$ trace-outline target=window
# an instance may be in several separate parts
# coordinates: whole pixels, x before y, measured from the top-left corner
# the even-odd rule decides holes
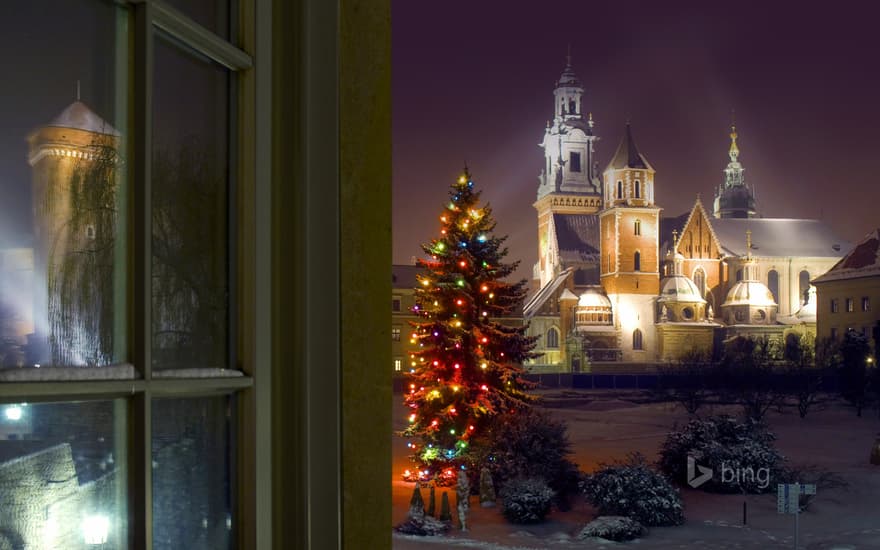
[[[392,311],[395,312],[400,312],[401,310],[401,298],[399,297],[393,297],[392,300]]]
[[[641,198],[641,185],[639,180],[635,180],[634,185],[634,197],[638,199],[639,198]]]
[[[554,326],[547,331],[546,340],[546,348],[559,348],[559,332]]]
[[[581,156],[579,152],[570,152],[569,166],[570,172],[581,172]]]
[[[836,340],[838,336],[838,330],[836,327],[832,327],[830,330],[830,337],[832,340]]]
[[[773,296],[774,302],[779,303],[779,278],[777,270],[769,270],[767,277],[767,284],[768,288]]]
[[[862,297],[861,300],[861,311],[866,312],[870,311],[870,301],[869,297]]]
[[[640,271],[641,267],[641,255],[639,251],[634,252],[634,271]]]
[[[846,298],[845,300],[845,304],[846,312],[853,312],[854,310],[854,300],[851,298]]]
[[[641,234],[641,224],[640,220],[635,220],[634,223],[634,235],[636,236],[640,236]]]
[[[742,281],[743,277],[743,272],[742,268],[736,270],[735,275],[735,281],[737,282]]]
[[[833,313],[838,313],[839,311],[839,299],[834,298],[836,299],[831,299],[830,304],[830,312]]]
[[[398,372],[402,371],[402,359],[398,358],[394,358],[394,372]]]
[[[632,344],[633,350],[643,350],[643,335],[641,330],[635,329],[632,334]]]
[[[694,273],[693,280],[696,286],[700,293],[701,297],[704,297],[706,292],[705,281],[705,272],[701,267],[697,267]]]
[[[401,331],[402,330],[398,327],[393,327],[391,330],[392,341],[400,341]]]
[[[808,299],[810,283],[810,274],[807,270],[802,270],[799,274],[799,293],[801,297],[802,303],[806,303]]]
[[[237,46],[157,3],[41,0],[31,9],[9,12],[0,21],[0,43],[6,52],[14,45],[20,56],[5,67],[5,77],[21,84],[17,94],[0,90],[0,116],[9,123],[0,128],[0,179],[29,182],[0,204],[3,242],[10,227],[30,240],[0,251],[0,316],[4,316],[16,288],[27,297],[13,319],[3,319],[2,367],[14,366],[25,384],[2,377],[0,393],[21,401],[3,404],[3,436],[14,435],[24,444],[2,449],[0,463],[15,458],[31,464],[25,469],[0,468],[0,487],[26,487],[20,497],[29,506],[11,511],[4,496],[1,547],[65,548],[83,546],[83,523],[89,527],[86,544],[111,548],[140,547],[150,535],[156,548],[229,548],[253,502],[240,506],[235,480],[252,477],[236,467],[239,457],[253,465],[251,444],[230,436],[232,425],[252,432],[266,413],[238,407],[240,392],[267,393],[252,384],[258,361],[243,348],[264,349],[265,337],[255,334],[256,318],[266,319],[245,296],[265,296],[253,280],[254,264],[269,271],[268,253],[254,250],[255,213],[267,213],[267,206],[254,206],[254,191],[268,192],[269,177],[258,178],[252,152],[256,134],[268,145],[266,127],[251,114],[255,93],[237,79],[252,67],[252,58]],[[217,33],[232,37],[229,2],[213,2]],[[83,77],[67,91],[52,90],[72,75]],[[36,56],[44,76],[33,79]],[[21,135],[19,128],[34,129],[28,136]]]
[[[620,180],[618,180],[617,183],[617,199],[622,199],[623,197],[623,187],[622,183],[624,183]]]

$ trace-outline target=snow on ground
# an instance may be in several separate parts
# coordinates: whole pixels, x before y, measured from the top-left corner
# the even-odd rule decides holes
[[[580,498],[570,512],[553,511],[545,523],[533,526],[519,526],[506,523],[498,508],[482,509],[473,498],[466,534],[454,529],[445,537],[413,537],[394,534],[393,549],[474,548],[492,550],[585,548],[590,549],[619,549],[624,546],[649,549],[768,550],[794,548],[794,516],[777,514],[775,494],[747,496],[748,524],[742,526],[742,495],[715,495],[689,489],[681,491],[685,502],[685,525],[677,527],[652,528],[646,537],[625,544],[599,540],[579,541],[574,537],[596,512]],[[820,490],[808,510],[800,515],[799,546],[802,550],[847,550],[880,549],[880,467],[868,464],[869,451],[880,429],[876,411],[866,411],[864,418],[857,418],[853,410],[842,403],[832,403],[823,411],[813,411],[802,421],[794,410],[768,413],[768,422],[778,437],[777,446],[792,465],[816,467],[837,473],[849,487]],[[625,457],[628,452],[639,451],[653,460],[670,427],[687,421],[687,414],[672,404],[644,402],[637,392],[546,392],[548,410],[567,423],[576,461],[582,470],[592,471],[597,464]],[[400,474],[409,466],[405,439],[393,436],[393,523],[405,520],[413,485],[400,480]],[[394,430],[404,428],[406,411],[399,396],[395,396]],[[736,414],[737,408],[718,407],[714,410],[700,410],[701,415],[726,412]],[[443,489],[437,491],[438,508]],[[454,491],[450,491],[450,502],[454,502]]]

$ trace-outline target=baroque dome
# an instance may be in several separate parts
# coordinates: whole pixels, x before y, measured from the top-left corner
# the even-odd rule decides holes
[[[758,281],[739,281],[729,291],[723,306],[743,305],[747,305],[768,307],[777,305],[770,290],[762,283]]]
[[[687,302],[706,303],[696,285],[687,277],[683,275],[673,275],[666,278],[662,284],[659,302]]]

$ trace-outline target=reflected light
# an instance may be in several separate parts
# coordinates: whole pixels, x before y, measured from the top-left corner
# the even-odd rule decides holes
[[[84,538],[84,543],[92,545],[105,544],[107,540],[109,528],[109,519],[103,515],[92,515],[84,519],[82,527]]]
[[[8,406],[5,410],[5,416],[8,420],[13,421],[17,421],[21,419],[22,415],[22,409],[17,405]]]

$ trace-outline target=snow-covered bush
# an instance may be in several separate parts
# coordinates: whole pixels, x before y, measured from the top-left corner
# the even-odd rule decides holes
[[[405,521],[394,528],[398,533],[423,536],[432,536],[441,535],[447,532],[450,527],[450,523],[441,521],[429,516],[424,516],[420,519],[410,517]]]
[[[644,535],[646,530],[640,523],[630,518],[622,516],[600,516],[587,524],[580,532],[577,537],[580,540],[596,537],[617,542],[629,541]]]
[[[516,478],[508,481],[500,493],[502,501],[502,513],[510,522],[519,524],[536,523],[542,522],[550,510],[554,495],[554,492],[542,478]]]
[[[708,492],[736,493],[759,493],[775,491],[777,482],[782,474],[783,457],[774,447],[775,436],[761,424],[750,421],[740,421],[725,414],[704,419],[692,419],[682,430],[672,430],[660,450],[659,469],[674,481],[683,485],[688,482],[688,458],[693,458],[694,469],[698,466],[711,469],[714,475],[697,487]],[[699,475],[702,471],[697,468],[694,472]]]
[[[582,485],[587,500],[595,507],[601,515],[619,515],[628,517],[648,526],[660,526],[677,525],[683,523],[683,508],[678,490],[663,476],[650,468],[642,455],[634,453],[626,461],[609,464],[602,464],[597,472],[586,477]]]
[[[569,508],[568,498],[576,494],[582,476],[576,465],[570,460],[571,446],[565,423],[555,419],[545,412],[532,409],[522,409],[513,414],[500,417],[485,439],[474,444],[473,453],[475,463],[470,470],[475,477],[485,467],[489,468],[496,491],[500,493],[509,480],[516,478],[543,478],[556,495],[554,504],[563,511]],[[478,481],[476,477],[472,481],[472,486],[477,487]]]

